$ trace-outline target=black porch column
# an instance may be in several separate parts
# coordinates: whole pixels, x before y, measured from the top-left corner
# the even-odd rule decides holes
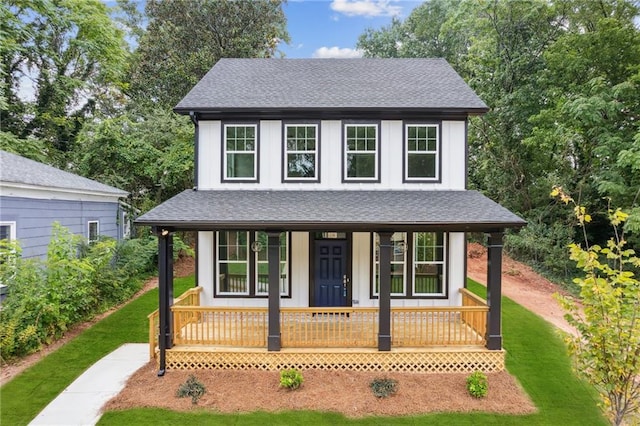
[[[488,235],[487,278],[487,301],[489,308],[486,340],[487,340],[486,347],[491,350],[498,350],[502,349],[501,321],[501,280],[502,258],[502,248],[503,232],[493,232]]]
[[[280,274],[280,245],[280,232],[268,232],[268,269],[269,273],[268,296],[268,351],[279,351],[281,347],[280,318],[280,290],[279,286]]]
[[[172,348],[172,317],[170,308],[173,303],[173,236],[171,232],[165,229],[157,230],[159,254],[158,259],[159,281],[159,334],[158,339],[160,362],[158,376],[163,376],[166,369],[166,349]]]
[[[379,240],[379,322],[378,347],[378,351],[390,351],[391,347],[390,295],[391,279],[391,232],[378,232]]]

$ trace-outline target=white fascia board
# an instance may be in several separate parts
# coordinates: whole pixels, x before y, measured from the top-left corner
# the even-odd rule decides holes
[[[79,201],[116,202],[121,198],[127,197],[125,192],[121,195],[106,192],[94,191],[76,190],[68,188],[62,188],[41,186],[21,184],[10,182],[0,182],[0,195],[5,196],[39,199],[56,200]]]

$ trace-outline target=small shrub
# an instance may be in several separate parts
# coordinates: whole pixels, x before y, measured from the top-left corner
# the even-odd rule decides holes
[[[205,394],[206,390],[205,386],[192,375],[190,375],[186,382],[180,385],[177,391],[176,395],[181,398],[186,397],[191,397],[192,403],[193,405],[197,404],[201,396]]]
[[[290,370],[285,370],[281,371],[280,376],[280,387],[284,387],[293,390],[298,389],[302,385],[303,381],[303,377],[301,373],[294,369]]]
[[[466,386],[468,391],[471,396],[478,398],[482,398],[487,395],[488,387],[488,383],[486,375],[480,371],[476,371],[466,378]]]
[[[397,389],[397,381],[393,379],[385,378],[377,378],[370,382],[370,387],[374,395],[378,398],[385,398],[391,395],[396,393]]]

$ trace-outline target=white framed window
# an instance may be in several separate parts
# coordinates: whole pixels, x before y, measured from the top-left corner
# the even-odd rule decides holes
[[[87,239],[89,244],[91,244],[97,242],[99,238],[99,221],[88,221],[87,224]]]
[[[284,181],[318,181],[319,176],[318,163],[319,154],[318,147],[318,124],[286,124],[284,131],[285,135],[284,152]]]
[[[420,232],[413,234],[413,260],[412,293],[417,296],[432,295],[444,295],[444,282],[446,282],[445,253],[446,255],[446,239],[443,233],[437,232]]]
[[[397,232],[391,235],[391,289],[390,296],[398,298],[436,298],[446,296],[446,248],[447,234],[440,232],[426,232],[404,233]],[[371,293],[374,298],[379,296],[380,265],[379,258],[379,237],[375,232],[372,236],[372,289]]]
[[[344,151],[344,160],[343,181],[379,181],[379,157],[378,124],[345,124]]]
[[[244,296],[248,297],[268,295],[268,253],[267,234],[262,232],[236,231],[218,231],[217,235],[216,254],[216,269],[217,273],[216,288],[216,294],[220,296]],[[279,262],[280,292],[281,296],[288,297],[290,292],[289,277],[289,236],[286,232],[280,235],[280,257]]]
[[[402,296],[406,295],[406,261],[407,233],[397,232],[391,235],[392,250],[391,257],[391,295],[396,296]],[[379,236],[375,232],[373,237],[374,241],[374,259],[373,264],[374,268],[373,275],[375,277],[373,295],[379,296],[380,267],[379,256]]]
[[[257,181],[258,171],[257,125],[253,124],[225,124],[224,129],[223,158],[223,180],[230,181]]]
[[[5,240],[12,241],[16,240],[16,221],[0,221],[0,240]]]
[[[268,254],[267,234],[263,232],[257,232],[255,239],[257,243],[256,249],[260,249],[255,252],[256,260],[256,280],[255,295],[268,296],[269,275],[268,270]],[[289,266],[288,233],[281,233],[279,245],[279,270],[280,296],[289,296],[289,282],[288,278],[289,274]]]
[[[440,179],[440,154],[439,149],[440,145],[439,124],[406,124],[405,129],[404,170],[405,175],[404,177],[405,181],[436,181]]]

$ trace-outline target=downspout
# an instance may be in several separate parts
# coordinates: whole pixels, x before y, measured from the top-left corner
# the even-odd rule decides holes
[[[194,111],[190,111],[189,116],[191,120],[194,125],[194,186],[193,188],[196,192],[198,188],[199,160],[199,120],[197,115]],[[199,231],[195,231],[195,278],[194,287],[199,287],[199,264],[198,260],[199,250]]]

